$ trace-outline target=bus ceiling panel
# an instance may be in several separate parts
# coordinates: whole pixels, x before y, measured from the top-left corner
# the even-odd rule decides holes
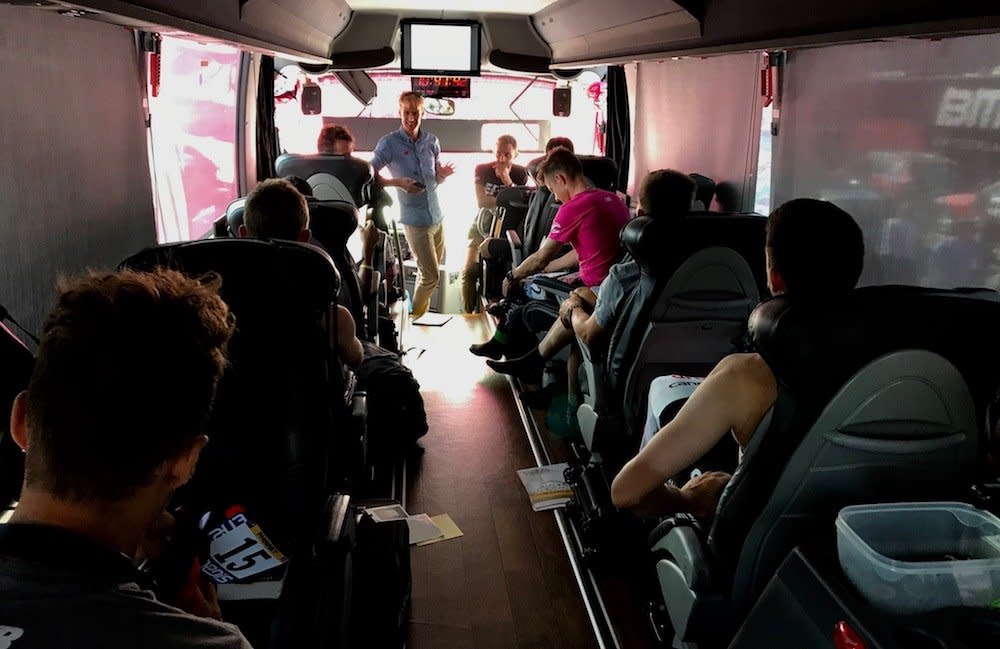
[[[877,3],[866,0],[844,0],[834,3],[817,0],[806,2],[789,2],[785,0],[708,0],[705,12],[703,46],[732,45],[741,47],[758,42],[801,44],[827,44],[905,36],[944,35],[959,31],[990,31],[1000,29],[1000,3],[980,0],[881,0]]]
[[[439,0],[432,2],[425,0],[347,0],[352,8],[357,11],[372,10],[388,10],[400,14],[409,15],[429,11],[448,13],[453,12],[494,13],[532,15],[557,1],[555,0]]]
[[[483,20],[486,34],[493,51],[500,51],[512,54],[550,59],[552,54],[551,50],[547,43],[540,38],[529,17],[525,16],[512,16],[486,15]]]
[[[605,63],[618,63],[654,59],[675,55],[706,55],[755,50],[792,48],[866,41],[898,37],[923,36],[931,37],[1000,31],[1000,3],[980,0],[956,0],[945,2],[934,0],[844,0],[833,4],[820,0],[790,2],[786,0],[704,0],[703,6],[697,6],[697,0],[679,1],[692,17],[701,17],[701,32],[685,33],[670,23],[642,22],[641,14],[653,3],[641,2],[603,6],[603,0],[561,0],[533,17],[537,28],[552,48],[554,67],[575,67]],[[606,20],[605,13],[614,14],[611,20]],[[622,35],[635,35],[630,42]]]
[[[610,3],[603,0],[561,0],[534,16],[534,25],[553,52],[553,62],[557,64],[598,60],[604,57],[640,52],[674,41],[696,39],[701,36],[701,25],[699,19],[687,9],[669,0],[640,0],[624,3]]]
[[[245,49],[278,55],[291,59],[317,63],[327,62],[332,40],[349,23],[350,9],[344,0],[214,0],[208,3],[197,0],[75,0],[66,3],[60,0],[55,3],[68,10],[84,10],[86,17],[145,30],[181,36],[185,34],[234,44]]]
[[[375,68],[391,64],[396,58],[396,52],[393,46],[399,20],[395,14],[354,11],[348,23],[334,41],[330,57],[332,69],[347,70],[358,70]]]

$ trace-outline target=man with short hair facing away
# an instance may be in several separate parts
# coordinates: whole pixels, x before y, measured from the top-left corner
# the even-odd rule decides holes
[[[245,238],[278,239],[308,243],[310,239],[308,204],[305,197],[289,181],[282,179],[268,179],[259,184],[247,197],[244,209],[244,225],[240,226],[240,237]],[[336,347],[343,362],[355,370],[363,360],[363,348],[356,335],[356,326],[350,311],[338,304],[336,311],[336,340],[331,341]],[[365,226],[370,230],[373,226],[369,224]]]
[[[498,137],[494,149],[495,161],[475,166],[474,177],[474,185],[479,209],[495,211],[497,204],[497,196],[503,188],[527,185],[528,176],[526,169],[513,163],[518,154],[517,141],[512,135],[505,134]],[[476,289],[476,281],[480,278],[479,249],[484,240],[484,236],[480,229],[480,220],[478,216],[473,221],[468,234],[468,244],[462,274],[462,285],[464,309],[467,313],[476,312],[478,305],[478,293]]]
[[[152,272],[96,273],[61,284],[57,304],[46,320],[30,386],[15,399],[10,418],[12,439],[26,452],[23,490],[10,522],[0,527],[0,645],[20,649],[127,647],[250,649],[250,645],[236,627],[222,622],[214,587],[204,577],[190,588],[177,608],[157,600],[132,562],[150,550],[147,538],[168,515],[164,511],[175,490],[190,480],[207,438],[203,432],[219,380],[226,364],[225,348],[234,330],[233,316],[217,292],[218,278],[190,279],[171,269]]]
[[[487,364],[496,371],[517,376],[530,383],[536,382],[545,362],[573,342],[578,335],[589,347],[603,341],[623,310],[626,302],[638,284],[641,273],[637,262],[627,255],[624,259],[611,267],[606,278],[602,281],[597,292],[587,287],[577,288],[560,306],[560,314],[538,346],[519,358],[503,361],[487,360]],[[658,219],[679,218],[690,211],[696,188],[694,181],[683,172],[667,169],[650,172],[640,183],[638,194],[638,214]],[[576,362],[571,362],[569,369],[571,407],[577,399]]]
[[[318,137],[317,146],[318,152],[322,154],[348,156],[353,154],[355,146],[355,141],[353,136],[345,127],[337,125],[327,125],[322,128]]]
[[[657,517],[678,512],[688,512],[704,517],[714,513],[721,492],[730,476],[721,472],[705,473],[689,481],[679,490],[664,482],[704,456],[725,434],[732,434],[742,449],[746,448],[757,427],[777,399],[778,388],[774,374],[759,353],[731,354],[723,359],[695,390],[670,422],[658,430],[646,446],[624,466],[612,483],[612,500],[617,507],[630,509],[642,516]],[[816,295],[835,300],[855,287],[862,271],[864,248],[860,227],[848,213],[829,202],[812,199],[795,199],[780,206],[768,217],[765,249],[769,289],[775,295],[787,294],[792,299]]]
[[[398,100],[401,128],[382,137],[377,143],[371,163],[376,173],[387,166],[392,175],[391,179],[380,179],[383,185],[397,187],[400,207],[400,220],[410,248],[416,259],[418,271],[416,286],[412,300],[412,318],[417,319],[427,311],[431,297],[439,282],[439,264],[444,255],[443,214],[437,194],[437,186],[455,172],[452,164],[442,164],[439,159],[441,149],[437,137],[421,129],[424,111],[422,95],[412,92],[403,92]]]

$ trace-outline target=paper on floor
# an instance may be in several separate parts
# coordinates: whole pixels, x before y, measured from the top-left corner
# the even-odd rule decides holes
[[[443,534],[442,530],[437,526],[427,514],[417,514],[409,516],[406,520],[409,528],[409,534],[410,544],[417,544],[441,537]]]
[[[417,543],[418,546],[425,546],[442,541],[460,537],[464,535],[457,525],[448,514],[442,514],[430,518],[432,522],[441,530],[442,536],[429,540]]]

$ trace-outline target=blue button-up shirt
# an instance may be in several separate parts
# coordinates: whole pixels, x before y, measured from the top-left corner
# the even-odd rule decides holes
[[[440,151],[440,147],[437,137],[421,129],[415,141],[401,128],[382,137],[377,143],[371,163],[376,172],[387,166],[394,179],[408,177],[426,185],[425,191],[413,194],[397,189],[398,199],[400,207],[400,222],[405,225],[427,226],[442,223],[443,215],[437,196],[437,164]]]

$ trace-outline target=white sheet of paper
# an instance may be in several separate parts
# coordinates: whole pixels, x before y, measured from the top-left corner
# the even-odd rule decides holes
[[[394,520],[400,520],[408,518],[409,515],[403,507],[399,505],[391,505],[372,508],[366,510],[373,518],[377,522],[384,522]]]
[[[430,518],[427,514],[417,514],[407,518],[409,530],[410,544],[415,544],[437,538],[443,535],[442,531]]]

